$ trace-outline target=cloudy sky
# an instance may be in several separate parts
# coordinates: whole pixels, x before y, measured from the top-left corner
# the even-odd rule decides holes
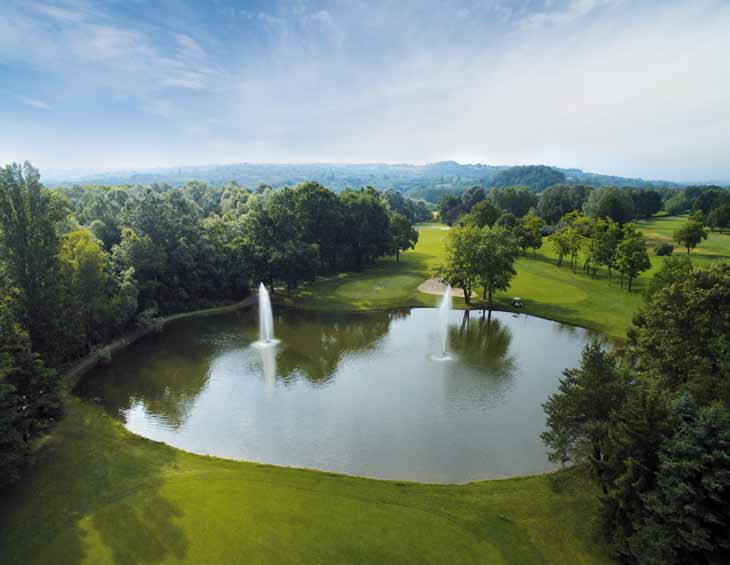
[[[621,175],[693,181],[730,178],[730,3],[726,0],[655,1],[605,0],[426,0],[220,1],[197,2],[169,1],[3,0],[0,15],[0,162],[29,160],[41,168],[113,168],[237,162],[426,162],[449,159],[492,164],[542,163]]]

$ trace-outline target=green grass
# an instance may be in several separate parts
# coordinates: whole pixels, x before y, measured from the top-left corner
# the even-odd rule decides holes
[[[618,276],[609,287],[606,272],[601,272],[595,277],[573,272],[566,265],[557,268],[555,255],[548,240],[535,256],[523,257],[517,262],[518,273],[508,291],[496,295],[498,307],[509,310],[511,297],[518,296],[523,299],[525,306],[523,312],[593,329],[612,337],[623,339],[634,315],[643,301],[642,294],[647,282],[660,267],[664,258],[654,255],[652,246],[661,241],[671,241],[672,231],[686,221],[686,217],[659,217],[639,223],[649,242],[652,268],[638,278],[631,293],[619,287]],[[304,286],[287,302],[298,307],[351,310],[384,309],[402,306],[435,306],[439,297],[422,293],[417,290],[418,285],[433,274],[434,267],[444,260],[444,244],[447,233],[439,223],[420,226],[420,238],[415,250],[403,253],[399,264],[392,259],[385,259],[361,273],[350,273],[323,279]],[[730,235],[714,233],[691,254],[692,260],[701,267],[716,259],[730,257]],[[456,306],[463,306],[463,301],[457,299]]]
[[[41,459],[26,479],[4,496],[0,520],[0,545],[3,563],[300,563],[609,563],[608,553],[595,534],[596,494],[592,485],[575,469],[556,475],[457,485],[430,485],[372,480],[318,472],[229,461],[190,454],[132,435],[95,405],[71,398],[67,416],[41,452]]]
[[[593,485],[574,469],[554,475],[446,486],[370,480],[313,471],[259,465],[198,456],[132,435],[96,406],[70,398],[66,417],[38,452],[39,460],[22,482],[0,495],[0,562],[9,563],[353,563],[609,563],[609,553],[596,533],[597,500]],[[609,287],[603,275],[593,278],[556,267],[548,244],[535,258],[521,258],[512,288],[498,298],[506,308],[508,296],[518,295],[525,300],[527,313],[587,326],[621,338],[641,301],[640,294]],[[349,310],[434,305],[439,298],[417,292],[417,287],[443,258],[444,230],[438,225],[423,226],[417,249],[402,255],[401,263],[386,259],[363,273],[342,275],[304,286],[290,301],[300,306]],[[714,234],[691,255],[699,265],[730,254],[730,236]],[[684,218],[661,217],[641,224],[652,243],[667,239]],[[640,291],[651,272],[640,277],[636,289]],[[655,271],[662,260],[650,253]]]

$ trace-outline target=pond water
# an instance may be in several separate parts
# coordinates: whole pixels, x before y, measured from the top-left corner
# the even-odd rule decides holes
[[[94,371],[75,390],[82,397],[98,401],[133,432],[196,453],[282,465],[313,468],[370,477],[431,482],[457,482],[538,473],[553,469],[539,436],[546,422],[541,404],[556,390],[563,368],[577,366],[581,349],[590,336],[586,330],[524,315],[495,312],[489,322],[478,312],[451,311],[449,335],[453,361],[435,362],[430,357],[441,352],[435,308],[361,313],[329,313],[281,310],[274,313],[277,348],[257,349],[250,344],[257,339],[256,309],[227,315],[176,322],[159,335],[149,336],[116,357],[109,365]]]

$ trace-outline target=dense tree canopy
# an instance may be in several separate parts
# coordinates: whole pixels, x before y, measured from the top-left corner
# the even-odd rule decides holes
[[[557,224],[562,217],[571,212],[577,210],[582,210],[583,205],[592,188],[581,185],[556,185],[548,188],[540,195],[537,210],[539,215],[549,224]]]
[[[550,186],[565,182],[566,177],[563,173],[553,168],[542,165],[535,166],[515,166],[500,172],[495,175],[491,185],[498,187],[515,186],[519,185],[528,187],[531,191],[540,192]]]
[[[730,559],[730,473],[730,365],[727,353],[730,349],[730,261],[717,262],[705,269],[693,268],[687,257],[669,257],[646,292],[646,302],[636,319],[623,355],[609,357],[595,343],[586,347],[580,369],[567,371],[559,389],[545,405],[549,428],[543,436],[555,459],[589,463],[602,489],[602,522],[608,538],[625,562],[650,564],[723,563]]]
[[[609,218],[621,225],[634,219],[635,215],[634,201],[630,192],[622,189],[611,187],[606,187],[593,190],[588,196],[583,206],[583,210],[587,216],[598,218]]]

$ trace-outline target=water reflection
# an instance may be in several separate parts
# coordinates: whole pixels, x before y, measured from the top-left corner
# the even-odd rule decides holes
[[[490,320],[476,313],[451,312],[449,338],[454,359],[446,364],[429,361],[429,354],[441,349],[433,309],[417,309],[393,312],[346,313],[316,313],[293,310],[276,311],[277,347],[258,349],[250,345],[258,338],[255,311],[175,324],[164,333],[146,338],[85,379],[76,391],[85,398],[101,398],[103,406],[136,433],[197,453],[385,478],[448,482],[542,472],[551,468],[538,434],[545,428],[541,403],[555,390],[563,368],[576,365],[587,334],[580,329],[558,332],[556,323],[534,318],[494,312]]]
[[[404,315],[399,312],[377,312],[370,314],[347,313],[338,315],[291,310],[279,315],[276,322],[282,345],[286,352],[279,357],[278,375],[287,383],[293,382],[300,374],[313,383],[324,385],[332,378],[343,358],[349,355],[362,354],[377,348],[378,344],[388,332],[391,321]]]
[[[261,359],[261,370],[266,383],[266,394],[269,399],[273,394],[277,373],[277,364],[276,360],[277,354],[277,346],[272,346],[270,347],[257,348]]]
[[[509,373],[513,368],[514,360],[509,354],[512,337],[511,330],[496,318],[489,319],[476,312],[464,311],[460,324],[451,327],[450,343],[453,349],[464,363],[487,370],[492,374]]]

